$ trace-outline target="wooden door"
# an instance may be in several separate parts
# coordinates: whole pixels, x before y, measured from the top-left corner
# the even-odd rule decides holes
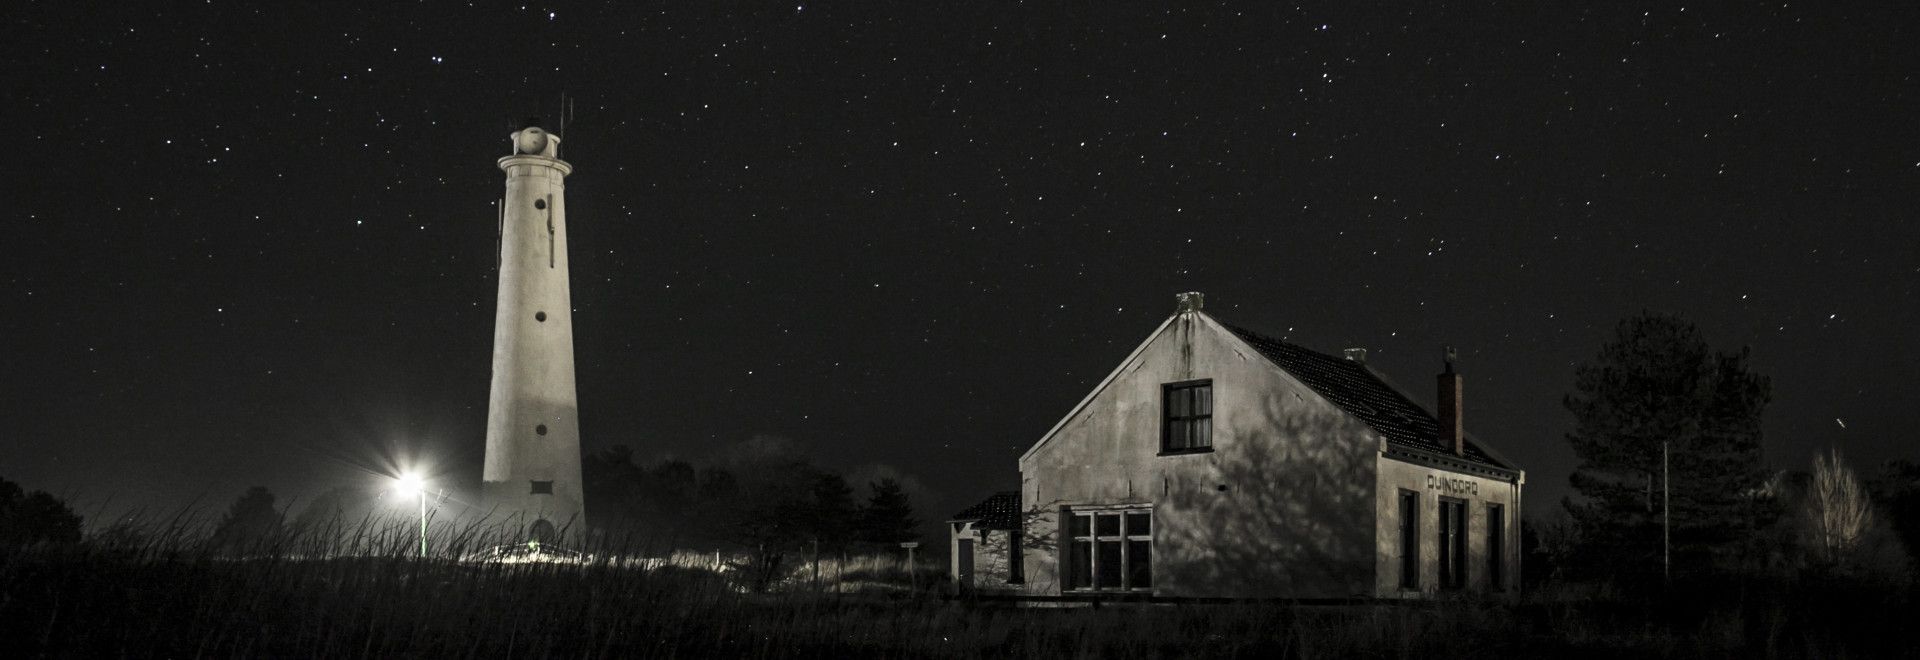
[[[965,589],[973,587],[974,563],[974,541],[970,539],[959,539],[958,544],[958,556],[957,560],[958,572],[958,581],[961,587]]]

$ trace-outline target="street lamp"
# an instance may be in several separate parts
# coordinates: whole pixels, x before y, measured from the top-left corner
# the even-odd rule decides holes
[[[427,551],[427,514],[426,491],[424,481],[417,473],[407,472],[399,476],[396,481],[396,490],[403,494],[417,495],[419,500],[420,514],[420,557],[425,559]]]

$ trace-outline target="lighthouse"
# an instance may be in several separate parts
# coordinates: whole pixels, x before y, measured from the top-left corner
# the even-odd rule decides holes
[[[498,288],[483,481],[484,508],[518,540],[553,542],[579,537],[585,528],[571,316],[564,183],[573,166],[558,158],[561,137],[531,124],[511,134],[511,154],[496,161],[506,178],[505,193],[498,207]]]

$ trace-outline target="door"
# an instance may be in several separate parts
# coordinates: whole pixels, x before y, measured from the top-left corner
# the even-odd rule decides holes
[[[958,544],[958,555],[957,559],[958,571],[958,581],[961,588],[966,589],[973,587],[974,562],[974,541],[970,539],[959,539]]]

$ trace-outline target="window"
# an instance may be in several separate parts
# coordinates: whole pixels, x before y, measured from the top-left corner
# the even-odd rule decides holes
[[[1399,494],[1400,552],[1400,587],[1404,589],[1415,590],[1420,588],[1419,573],[1419,558],[1420,554],[1419,541],[1419,493],[1402,489]]]
[[[1489,503],[1487,507],[1487,562],[1488,589],[1496,591],[1504,589],[1504,533],[1505,529],[1504,510],[1502,505]]]
[[[1066,511],[1067,530],[1071,545],[1063,570],[1063,583],[1067,590],[1146,590],[1152,588],[1152,530],[1151,511],[1146,509],[1120,509],[1088,511]]]
[[[1210,379],[1167,384],[1163,386],[1163,407],[1164,415],[1162,453],[1211,451],[1211,438],[1212,396]]]
[[[549,495],[553,494],[553,481],[542,481],[536,480],[531,482],[531,494],[540,495]]]
[[[1439,583],[1443,589],[1459,589],[1465,585],[1467,564],[1466,507],[1465,501],[1442,497],[1439,504]]]

